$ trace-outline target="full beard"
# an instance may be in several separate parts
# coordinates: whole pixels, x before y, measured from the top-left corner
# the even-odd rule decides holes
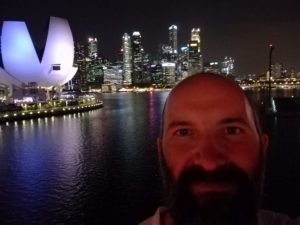
[[[162,172],[165,180],[165,196],[166,204],[170,211],[171,217],[173,218],[176,225],[257,225],[257,214],[262,187],[261,187],[263,176],[263,158],[262,151],[253,174],[251,178],[241,169],[232,163],[221,166],[210,172],[204,170],[202,167],[194,165],[184,169],[176,182],[173,178],[169,168],[163,155],[160,155],[161,159]],[[225,192],[217,192],[199,193],[194,191],[192,187],[196,184],[203,182],[209,182],[226,184],[233,188],[233,191]]]

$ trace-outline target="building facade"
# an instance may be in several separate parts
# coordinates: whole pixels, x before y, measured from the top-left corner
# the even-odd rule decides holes
[[[228,57],[226,56],[221,64],[221,73],[225,75],[234,75],[234,59],[232,57]]]
[[[189,75],[194,74],[194,73],[203,71],[203,60],[201,50],[201,49],[200,28],[192,28],[191,33],[191,38],[188,44],[188,73]]]
[[[88,57],[92,59],[93,58],[97,58],[98,56],[98,42],[96,37],[89,37],[88,40]]]
[[[177,26],[175,25],[171,25],[169,28],[169,44],[171,48],[171,52],[170,52],[173,57],[176,58],[176,57],[178,53],[178,41],[177,30]]]
[[[122,44],[123,62],[123,83],[125,86],[133,84],[132,83],[132,52],[131,41],[131,37],[126,33],[125,33],[122,38]]]
[[[139,31],[135,31],[134,33],[133,31],[132,38],[132,62],[132,84],[137,85],[143,83],[143,56],[144,50],[142,46],[141,35]]]

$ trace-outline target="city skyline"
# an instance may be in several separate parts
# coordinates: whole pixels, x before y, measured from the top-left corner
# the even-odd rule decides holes
[[[273,60],[281,63],[288,69],[293,66],[296,71],[300,72],[300,32],[298,28],[300,24],[300,17],[297,12],[299,8],[296,1],[266,1],[262,2],[256,1],[217,1],[213,3],[206,1],[189,1],[174,3],[167,1],[152,1],[146,4],[138,1],[132,1],[112,3],[95,1],[92,0],[84,4],[75,4],[70,1],[59,1],[55,0],[39,2],[34,1],[2,0],[0,12],[1,22],[5,20],[25,20],[37,48],[43,48],[47,33],[47,23],[50,16],[58,16],[68,19],[75,41],[85,42],[89,36],[95,36],[98,40],[99,53],[113,60],[119,52],[122,45],[122,37],[124,33],[131,34],[135,31],[140,31],[145,52],[156,54],[161,44],[168,44],[168,28],[173,24],[178,27],[178,49],[187,43],[190,38],[190,32],[193,27],[200,27],[201,45],[204,61],[221,61],[226,56],[234,57],[236,66],[236,75],[246,75],[250,73],[260,74],[267,71],[268,63],[268,45],[271,41],[275,46]]]

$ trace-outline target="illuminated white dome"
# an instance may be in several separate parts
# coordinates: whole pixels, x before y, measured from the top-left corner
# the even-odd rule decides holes
[[[2,29],[1,43],[2,49],[2,59],[5,70],[11,75],[17,79],[25,83],[31,82],[35,82],[40,86],[47,86],[62,85],[73,78],[78,68],[73,67],[74,53],[74,44],[72,34],[67,20],[65,19],[54,17],[50,17],[49,29],[46,44],[41,62],[40,62],[25,23],[24,22],[4,21]]]

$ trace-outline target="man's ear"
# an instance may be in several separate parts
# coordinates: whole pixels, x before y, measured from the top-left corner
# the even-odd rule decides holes
[[[269,145],[269,139],[268,135],[264,133],[264,135],[263,133],[261,138],[262,144],[262,148],[264,152],[266,152]]]
[[[158,151],[160,152],[162,147],[162,141],[160,137],[159,136],[156,140],[156,146]]]

